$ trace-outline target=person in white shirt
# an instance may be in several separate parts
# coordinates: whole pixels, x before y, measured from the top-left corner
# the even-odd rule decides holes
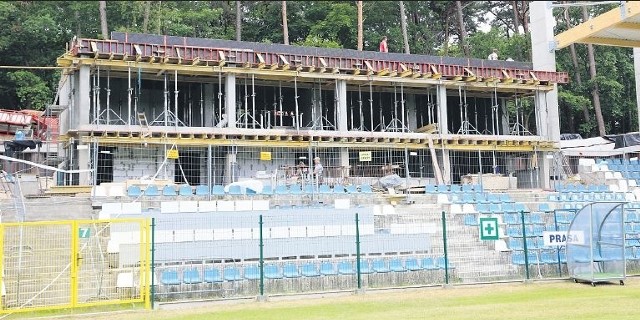
[[[488,60],[498,60],[498,58],[497,49],[493,49],[492,53],[488,56]]]

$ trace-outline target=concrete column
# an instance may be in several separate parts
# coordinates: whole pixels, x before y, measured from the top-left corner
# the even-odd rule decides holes
[[[77,146],[77,168],[80,170],[85,170],[89,169],[90,157],[90,149],[88,144],[80,144],[80,142]],[[91,185],[90,177],[89,172],[80,172],[79,175],[79,179],[78,181],[79,185]],[[98,171],[93,171],[96,172]]]
[[[530,25],[534,25],[537,27],[531,29],[532,52],[532,60],[534,70],[548,71],[556,71],[555,50],[553,28],[555,24],[555,20],[552,14],[552,10],[551,1],[541,1],[530,3]],[[551,141],[559,142],[560,138],[560,130],[558,104],[558,96],[557,85],[554,85],[554,89],[548,92],[536,91],[534,100],[536,105],[536,116],[539,121],[538,135]],[[547,157],[551,153],[542,153],[543,159],[538,159],[539,166],[540,180],[545,188],[550,188],[550,169],[553,164]]]
[[[231,128],[236,128],[236,79],[235,74],[230,73],[226,75],[225,88],[225,108],[226,118],[228,122],[226,127]]]
[[[237,169],[236,163],[237,161],[236,157],[236,153],[232,151],[231,151],[226,155],[225,164],[225,174],[224,172],[225,179],[224,179],[226,184],[228,184],[234,182],[234,178],[237,176],[237,172],[233,172]]]
[[[69,129],[69,115],[71,106],[71,102],[73,98],[71,95],[72,89],[71,90],[72,84],[74,80],[75,74],[69,74],[64,82],[61,80],[60,82],[59,105],[66,109],[59,115],[59,135],[65,135]],[[64,74],[61,79],[65,79]],[[57,150],[63,150],[61,148]]]
[[[349,168],[350,164],[349,161],[349,149],[347,148],[341,148],[340,151],[340,159],[339,159],[342,172],[344,177],[349,177]]]
[[[442,134],[446,134],[449,132],[448,128],[447,105],[447,100],[446,87],[443,85],[436,85],[437,112],[437,119],[439,131]]]
[[[633,48],[634,66],[635,82],[636,92],[637,110],[638,124],[640,127],[640,48]],[[640,131],[640,128],[637,130]]]
[[[417,129],[417,117],[418,119],[416,104],[415,94],[406,94],[406,100],[405,104],[406,112],[408,116],[405,124],[407,127],[409,131],[411,131],[415,132]]]
[[[71,128],[76,128],[81,125],[90,123],[90,111],[91,107],[90,102],[90,91],[91,87],[90,74],[90,66],[82,65],[76,75],[76,84],[74,97],[75,99],[74,109],[69,111],[72,112],[70,116],[73,122],[70,124]]]
[[[204,127],[214,127],[214,112],[216,108],[217,100],[214,94],[214,86],[210,83],[206,83],[208,84],[203,84],[204,88],[203,89],[204,93],[203,94],[204,111],[202,117],[204,117]]]
[[[437,113],[437,117],[438,129],[440,134],[448,134],[449,132],[448,128],[447,103],[447,98],[446,87],[442,84],[436,86]],[[439,154],[440,158],[438,162],[441,168],[443,183],[447,184],[451,184],[451,166],[449,154],[449,150],[442,149]]]
[[[552,10],[551,1],[535,1],[530,4],[530,25],[537,27],[531,29],[532,53],[533,70],[546,71],[556,71],[556,67],[553,28],[555,24],[555,20],[552,14]],[[536,116],[540,121],[539,135],[551,141],[559,141],[560,137],[557,85],[554,85],[554,89],[546,93],[539,91],[535,93],[535,101],[538,111]]]
[[[345,132],[348,131],[348,125],[347,116],[348,112],[347,107],[347,88],[345,80],[336,80],[337,100],[338,98],[337,105],[337,111],[336,109],[338,121],[337,126],[337,131]]]
[[[506,99],[502,98],[500,98],[499,109],[500,124],[498,130],[500,131],[500,135],[509,135],[511,130],[509,122],[509,116],[507,108]]]

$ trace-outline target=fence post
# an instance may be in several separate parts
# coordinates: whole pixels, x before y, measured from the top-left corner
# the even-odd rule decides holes
[[[561,267],[562,262],[560,260],[560,247],[558,246],[556,250],[557,259],[558,263],[558,268],[559,276],[562,276],[562,265]],[[559,231],[558,228],[557,217],[557,213],[555,209],[553,211],[554,217],[554,221],[555,231]]]
[[[260,292],[260,296],[263,297],[264,295],[264,256],[263,249],[264,245],[263,240],[263,214],[259,215],[259,257],[260,279],[260,286],[259,290]]]
[[[155,218],[151,218],[151,271],[150,278],[151,276],[150,283],[151,287],[150,288],[150,293],[151,307],[152,311],[154,309],[155,291],[154,277],[155,271],[155,226],[156,226],[155,222]]]
[[[448,285],[449,283],[449,276],[448,259],[447,238],[446,226],[446,222],[445,211],[442,211],[441,215],[442,225],[444,253],[445,269],[445,284]]]
[[[525,270],[526,280],[529,280],[530,278],[529,270],[528,251],[526,237],[526,227],[525,223],[524,210],[520,210],[521,216],[522,230],[523,242],[524,254]]]
[[[356,259],[357,267],[356,265],[357,275],[357,287],[359,291],[362,287],[361,278],[360,254],[361,256],[360,249],[360,245],[359,224],[359,217],[358,213],[355,214],[356,234]]]

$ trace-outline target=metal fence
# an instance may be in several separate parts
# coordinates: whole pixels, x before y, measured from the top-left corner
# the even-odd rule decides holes
[[[429,196],[423,196],[422,203],[409,206],[376,205],[338,209],[332,206],[294,207],[260,211],[244,210],[229,212],[162,213],[152,210],[141,214],[153,219],[154,283],[155,301],[210,299],[396,287],[469,284],[502,281],[568,277],[564,247],[545,245],[545,231],[566,231],[576,210],[567,208],[563,202],[524,203],[510,198],[505,194],[478,193],[485,195],[475,203],[450,203],[445,211],[439,211],[431,205]],[[629,275],[640,272],[638,231],[640,220],[636,219],[631,206],[626,220],[627,240],[626,263]]]
[[[99,221],[89,220],[8,223],[0,223],[0,263],[3,301],[0,313],[9,313],[93,306],[98,305],[144,302],[149,306],[149,285],[150,237],[149,220],[137,219],[103,220]],[[117,265],[117,257],[112,254],[110,248],[125,242],[136,248],[134,263],[127,265]]]

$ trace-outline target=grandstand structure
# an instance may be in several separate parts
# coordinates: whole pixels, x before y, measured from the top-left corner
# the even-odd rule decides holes
[[[320,156],[327,184],[370,184],[383,175],[383,166],[389,166],[411,186],[429,182],[446,184],[459,183],[469,174],[510,174],[521,179],[520,186],[549,187],[551,162],[546,155],[559,151],[553,132],[558,130],[557,119],[548,116],[544,97],[559,83],[568,82],[567,73],[534,70],[529,63],[325,49],[143,34],[113,33],[111,40],[74,38],[65,54],[58,59],[58,65],[65,67],[59,100],[55,107],[60,115],[61,155],[65,169],[95,169],[94,173],[65,176],[59,184],[96,185],[150,176],[178,184],[204,185],[228,184],[248,179],[271,178],[266,185],[290,184],[300,162],[313,172],[313,158]],[[313,182],[314,175],[301,176],[298,183]],[[167,155],[171,164],[158,172]]]
[[[16,223],[4,227],[3,261],[3,312],[109,303],[226,298],[358,289],[478,283],[567,277],[573,256],[566,256],[564,247],[546,244],[544,233],[568,231],[576,212],[591,202],[629,203],[620,215],[625,240],[622,255],[600,257],[599,266],[625,266],[631,274],[640,271],[640,166],[632,150],[561,154],[556,86],[568,81],[567,73],[557,72],[545,41],[553,39],[540,28],[532,30],[534,63],[313,48],[144,34],[112,33],[112,40],[74,38],[57,63],[64,68],[57,102],[45,113],[60,123],[55,168],[24,160],[19,164],[52,173],[60,193],[74,193],[74,197],[28,198],[23,171],[14,178],[0,177],[13,203],[0,202],[4,221],[88,219],[84,221]],[[544,3],[531,3],[532,23],[551,23]],[[495,221],[492,241],[481,240],[485,219]],[[53,187],[44,196],[56,194]]]

